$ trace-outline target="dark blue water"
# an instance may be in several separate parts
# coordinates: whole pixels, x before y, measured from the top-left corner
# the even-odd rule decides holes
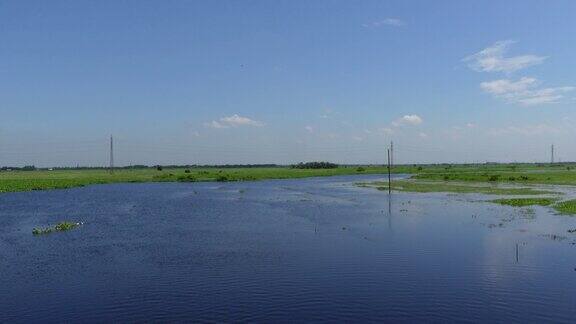
[[[433,321],[572,322],[576,314],[576,234],[566,232],[576,226],[573,218],[555,215],[544,208],[528,209],[504,207],[478,201],[481,196],[461,195],[396,193],[390,199],[386,193],[354,186],[353,182],[376,178],[369,176],[235,183],[167,183],[100,185],[77,189],[7,194],[0,195],[0,322],[82,322],[203,321],[220,322],[355,321]],[[75,230],[36,237],[31,234],[32,227],[53,224],[63,220],[81,221],[86,224]]]

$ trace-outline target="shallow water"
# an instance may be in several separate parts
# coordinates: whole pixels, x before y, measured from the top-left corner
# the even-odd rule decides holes
[[[556,215],[547,208],[516,208],[481,202],[486,196],[475,195],[395,193],[390,197],[384,192],[354,186],[355,182],[381,178],[375,175],[234,183],[161,183],[100,185],[77,189],[5,194],[0,196],[0,322],[22,322],[185,321],[377,321],[522,321],[571,322],[576,314],[576,235],[566,231],[576,227],[576,218]],[[32,227],[50,225],[62,220],[81,221],[86,223],[76,230],[36,237],[31,234]]]

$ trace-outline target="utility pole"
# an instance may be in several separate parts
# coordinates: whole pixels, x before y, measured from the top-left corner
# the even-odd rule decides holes
[[[387,150],[388,156],[388,191],[390,195],[391,193],[391,150],[389,149]]]
[[[114,165],[114,159],[113,142],[113,136],[110,136],[110,156],[109,154],[110,160],[110,164],[109,169],[110,167],[110,171],[111,175],[113,173]]]
[[[394,164],[394,150],[393,141],[391,141],[390,144],[390,165],[393,166]]]
[[[551,145],[551,164],[554,164],[554,145]]]

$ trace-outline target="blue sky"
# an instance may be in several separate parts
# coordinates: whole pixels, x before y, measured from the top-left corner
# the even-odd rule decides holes
[[[51,1],[0,1],[0,165],[103,165],[107,163],[107,138],[113,133],[116,140],[116,157],[118,164],[225,163],[289,163],[307,160],[328,160],[343,163],[384,163],[387,143],[395,141],[397,163],[513,161],[547,161],[551,143],[557,147],[557,159],[576,160],[575,131],[576,65],[572,64],[576,53],[576,2],[572,1],[114,1]]]

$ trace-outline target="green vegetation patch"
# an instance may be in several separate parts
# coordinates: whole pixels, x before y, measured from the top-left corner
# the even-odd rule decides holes
[[[572,200],[563,201],[553,206],[554,209],[562,214],[572,215],[576,214],[576,199],[572,199]]]
[[[538,190],[531,188],[504,188],[492,186],[480,185],[459,184],[444,182],[431,182],[409,181],[401,180],[401,181],[392,181],[392,190],[400,191],[425,193],[434,192],[468,193],[475,193],[495,195],[530,195],[553,194],[556,192],[542,190]],[[361,186],[374,187],[379,190],[388,191],[388,186],[387,182],[374,182],[370,183],[360,184]]]
[[[41,228],[34,228],[33,231],[32,230],[33,235],[40,235],[52,233],[52,232],[65,231],[71,230],[81,225],[83,223],[67,222],[61,222],[56,225],[51,227]]]
[[[576,185],[576,174],[574,164],[479,164],[477,165],[449,165],[443,168],[438,165],[424,167],[413,172],[415,179],[424,180],[435,180],[469,182],[502,183],[518,183],[570,185]]]
[[[337,168],[321,169],[304,169],[284,167],[226,168],[169,168],[121,169],[115,170],[112,174],[106,169],[82,169],[72,170],[0,171],[0,193],[52,189],[64,189],[94,184],[156,182],[181,182],[214,181],[224,182],[247,181],[270,179],[284,179],[329,176],[359,174],[358,166],[342,166]],[[387,169],[382,166],[366,166],[361,169],[362,174],[387,174]]]
[[[519,207],[539,205],[540,206],[547,206],[551,205],[557,201],[557,198],[505,198],[501,199],[498,199],[490,201],[498,204],[505,205]]]

